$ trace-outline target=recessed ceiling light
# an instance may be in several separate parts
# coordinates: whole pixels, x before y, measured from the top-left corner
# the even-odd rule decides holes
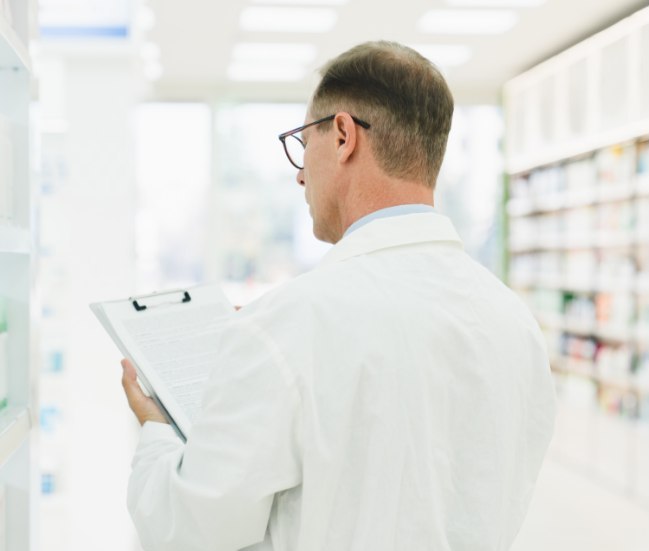
[[[350,0],[252,0],[252,4],[271,4],[275,6],[280,5],[291,5],[314,6],[339,6],[347,4]]]
[[[155,27],[156,23],[156,16],[154,10],[150,6],[144,5],[140,5],[136,13],[135,20],[137,27],[146,32],[151,31]]]
[[[446,0],[446,4],[456,7],[472,7],[479,8],[483,7],[498,8],[517,8],[536,7],[544,4],[547,0]]]
[[[335,10],[328,8],[299,8],[277,7],[248,7],[241,11],[240,20],[240,27],[246,31],[294,32],[315,33],[322,33],[330,31],[335,25],[337,18],[337,14]]]
[[[228,68],[227,74],[229,79],[235,81],[251,81],[258,82],[281,81],[297,81],[303,79],[306,73],[306,69],[301,64],[271,63],[260,63],[232,62]]]
[[[419,30],[423,32],[443,35],[454,34],[501,34],[511,29],[518,21],[518,15],[513,10],[467,10],[435,9],[427,12],[420,18],[417,25]]]
[[[233,48],[232,56],[235,61],[272,61],[276,60],[308,64],[314,60],[317,53],[317,49],[313,44],[305,43],[266,43],[249,42],[245,43],[237,43]]]
[[[442,67],[453,67],[461,65],[467,62],[472,56],[472,50],[469,46],[460,44],[418,44],[410,46],[436,65]]]

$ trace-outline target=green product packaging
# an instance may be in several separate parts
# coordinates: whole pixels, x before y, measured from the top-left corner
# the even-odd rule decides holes
[[[0,296],[0,333],[7,332],[8,328],[8,322],[7,320],[8,316],[7,312],[8,308],[7,300],[4,296]]]

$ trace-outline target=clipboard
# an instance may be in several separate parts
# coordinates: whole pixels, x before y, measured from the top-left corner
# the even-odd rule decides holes
[[[121,352],[134,366],[138,375],[138,380],[143,389],[154,401],[181,439],[186,442],[193,421],[199,411],[203,390],[218,354],[218,341],[223,325],[229,321],[235,311],[218,284],[206,284],[184,289],[168,290],[116,300],[91,303],[91,309]]]

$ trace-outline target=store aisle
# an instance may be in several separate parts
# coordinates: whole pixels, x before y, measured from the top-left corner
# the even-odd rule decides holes
[[[550,458],[545,463],[540,474],[537,487],[527,519],[511,551],[649,551],[649,510],[644,509],[637,504],[596,484],[578,471]]]

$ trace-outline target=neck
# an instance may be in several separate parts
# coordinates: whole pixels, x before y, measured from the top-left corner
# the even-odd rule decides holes
[[[434,206],[433,190],[421,182],[390,178],[384,176],[371,180],[371,184],[349,186],[350,192],[342,205],[341,220],[344,233],[354,222],[367,215],[382,209],[401,205],[414,204],[421,204]]]

